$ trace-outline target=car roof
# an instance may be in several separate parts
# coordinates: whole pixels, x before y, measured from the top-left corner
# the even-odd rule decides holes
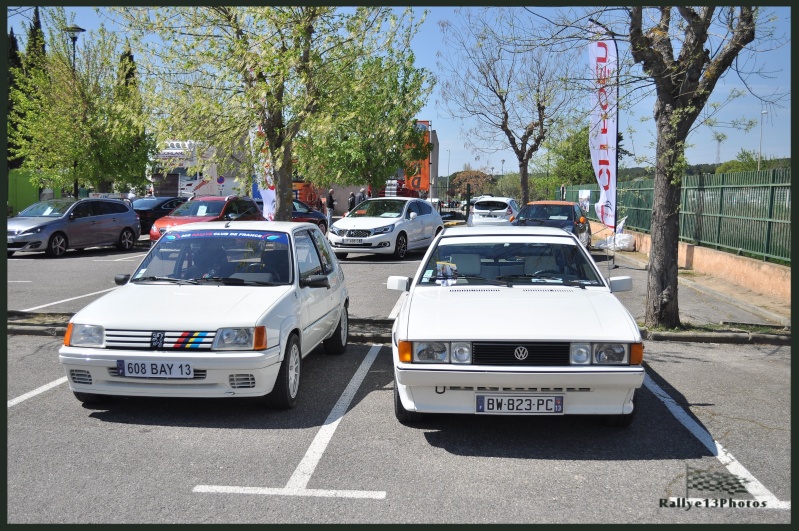
[[[200,200],[205,201],[226,201],[231,198],[236,196],[197,196],[189,199],[193,200],[191,201],[196,201]]]
[[[201,230],[225,230],[236,229],[240,230],[290,232],[303,228],[317,228],[316,224],[303,222],[303,223],[283,221],[266,221],[250,220],[252,221],[208,222],[195,222],[178,225],[170,228],[170,231]]]
[[[527,205],[574,205],[579,203],[570,201],[554,200],[541,200],[537,201],[532,201],[527,203]]]
[[[443,238],[457,236],[518,236],[522,235],[531,236],[560,236],[569,235],[563,229],[555,227],[533,226],[513,226],[509,225],[497,226],[488,226],[482,225],[471,227],[461,225],[446,228],[443,233]]]
[[[385,196],[381,197],[375,197],[366,199],[366,201],[385,200],[393,200],[402,201],[406,202],[414,200],[420,200],[419,198],[403,196]]]
[[[515,201],[515,199],[510,197],[498,196],[482,196],[477,199],[477,201]]]

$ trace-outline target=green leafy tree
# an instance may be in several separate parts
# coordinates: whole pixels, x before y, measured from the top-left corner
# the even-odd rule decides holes
[[[205,7],[112,8],[131,30],[131,47],[142,50],[138,64],[147,73],[142,90],[148,104],[153,107],[152,129],[160,141],[176,138],[197,141],[205,150],[188,171],[202,171],[213,163],[221,173],[237,177],[247,190],[254,174],[265,171],[273,177],[276,195],[275,220],[290,220],[295,144],[305,140],[309,147],[320,137],[309,132],[311,120],[321,110],[336,114],[336,106],[328,100],[339,98],[337,91],[351,87],[354,68],[362,58],[378,56],[384,51],[393,49],[396,40],[413,24],[408,11],[401,15],[386,7],[339,8],[319,6],[209,6]]]
[[[122,177],[126,183],[135,178],[143,180],[148,155],[146,143],[134,148],[129,137],[139,135],[142,127],[129,127],[131,119],[138,111],[130,105],[130,92],[123,94],[117,89],[117,64],[120,48],[116,34],[100,27],[94,35],[85,38],[74,66],[71,60],[71,42],[63,30],[68,24],[63,8],[43,9],[46,26],[50,28],[47,38],[49,52],[42,56],[36,54],[35,68],[28,60],[28,53],[23,60],[23,74],[11,92],[14,110],[10,116],[12,138],[16,148],[10,155],[25,158],[22,167],[31,171],[38,186],[76,189],[78,184],[110,191],[110,181]]]
[[[452,179],[450,188],[453,190],[455,195],[465,198],[467,193],[467,184],[469,186],[472,196],[488,192],[493,186],[493,180],[492,176],[482,171],[470,170],[466,170],[457,173]]]
[[[17,39],[12,28],[9,32],[8,39],[8,63],[7,80],[9,89],[9,93],[7,107],[7,117],[13,113],[13,101],[11,97],[11,93],[12,87],[17,87],[16,79],[18,75],[22,75],[22,60]],[[10,157],[8,163],[8,169],[18,169],[22,164],[22,159],[18,157]],[[17,151],[17,146],[12,143],[11,139],[14,135],[9,132],[9,149],[13,151]],[[13,127],[12,123],[8,124],[9,129]]]
[[[394,178],[398,169],[405,169],[407,175],[416,173],[409,166],[428,157],[431,146],[425,139],[425,131],[418,126],[414,117],[421,109],[433,86],[429,72],[414,67],[414,57],[410,50],[410,32],[405,37],[403,45],[379,57],[368,57],[360,59],[351,72],[346,72],[342,84],[348,84],[347,90],[338,90],[327,99],[328,112],[322,109],[308,120],[305,137],[297,142],[296,151],[301,173],[320,186],[326,187],[333,182],[341,184],[369,184],[376,189],[384,187],[387,179]]]

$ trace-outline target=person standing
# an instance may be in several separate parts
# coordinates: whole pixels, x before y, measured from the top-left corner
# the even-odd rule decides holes
[[[326,212],[328,227],[332,226],[332,217],[335,203],[334,196],[334,192],[332,188],[330,188],[326,198]]]
[[[356,205],[356,198],[354,192],[350,192],[348,199],[348,211],[351,211]]]
[[[356,199],[356,205],[361,203],[366,200],[365,189],[366,188],[361,188],[357,195],[356,196],[355,201]]]

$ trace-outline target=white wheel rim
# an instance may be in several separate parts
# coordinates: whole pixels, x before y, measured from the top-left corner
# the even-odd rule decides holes
[[[345,346],[347,342],[348,330],[348,313],[345,307],[342,312],[341,319],[341,330],[340,337],[342,346]]]
[[[296,397],[298,390],[300,375],[300,358],[298,345],[296,343],[292,345],[289,357],[288,375],[289,383],[289,391],[291,398]]]

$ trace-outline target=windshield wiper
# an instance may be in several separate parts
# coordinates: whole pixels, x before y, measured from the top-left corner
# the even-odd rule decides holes
[[[211,277],[207,278],[197,278],[192,280],[196,283],[211,283],[209,282],[221,283],[227,285],[254,285],[273,286],[280,285],[279,283],[264,281],[252,280],[248,280],[232,277]]]
[[[563,285],[570,286],[574,286],[585,290],[585,285],[580,280],[568,279],[546,275],[522,274],[513,274],[498,276],[496,280],[501,280],[508,281],[524,279],[539,279],[544,280],[559,281],[563,283]]]
[[[491,279],[480,276],[474,275],[460,275],[457,277],[470,280],[479,280],[494,285],[505,285],[509,287],[512,285],[508,282],[499,280],[500,279]]]
[[[148,276],[144,277],[133,278],[130,282],[162,281],[170,282],[180,284],[197,284],[196,279],[181,279],[169,277],[157,276]]]

